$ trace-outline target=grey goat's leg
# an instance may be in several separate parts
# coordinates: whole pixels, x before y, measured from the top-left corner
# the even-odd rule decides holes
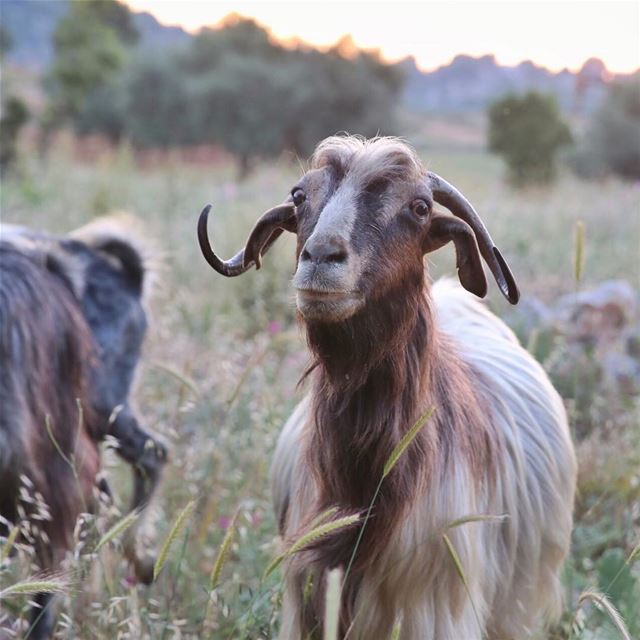
[[[30,611],[30,624],[29,629],[25,635],[25,639],[32,640],[48,640],[52,636],[55,620],[53,609],[54,595],[49,593],[37,593],[33,599],[34,603]]]
[[[159,482],[162,469],[168,458],[168,453],[165,446],[141,427],[134,413],[128,406],[124,406],[121,410],[113,413],[109,423],[108,433],[118,441],[117,454],[132,466],[133,482],[133,489],[131,509],[142,511],[148,504]],[[124,537],[125,553],[133,565],[137,578],[145,584],[151,584],[153,577],[153,562],[148,558],[141,558],[137,552],[137,548],[134,528]]]

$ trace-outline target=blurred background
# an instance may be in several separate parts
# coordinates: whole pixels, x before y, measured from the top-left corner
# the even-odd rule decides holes
[[[241,246],[258,215],[287,196],[319,140],[336,133],[402,136],[416,147],[425,164],[460,188],[475,205],[515,273],[524,296],[517,308],[507,308],[491,286],[488,301],[542,363],[565,400],[581,463],[573,551],[566,570],[566,612],[551,638],[619,638],[609,615],[578,599],[588,586],[607,594],[635,638],[640,634],[640,314],[640,6],[636,1],[477,2],[215,2],[131,0],[0,0],[1,95],[0,126],[0,220],[63,234],[97,216],[124,209],[140,217],[156,250],[158,283],[151,304],[153,319],[138,385],[138,404],[149,425],[169,442],[173,454],[156,507],[155,537],[162,541],[180,510],[194,497],[198,505],[159,582],[147,590],[132,584],[120,555],[106,548],[100,564],[80,546],[69,566],[92,577],[83,591],[65,595],[59,637],[153,637],[270,638],[276,633],[280,584],[277,572],[265,581],[260,578],[277,549],[268,485],[268,463],[279,428],[304,392],[294,387],[306,364],[305,343],[296,323],[289,282],[295,266],[292,237],[274,247],[260,272],[250,272],[239,282],[216,278],[202,260],[195,239],[195,221],[205,202],[215,205],[211,228],[216,247],[227,257]],[[209,588],[206,580],[235,510],[240,509],[233,545],[219,585]],[[113,522],[128,490],[127,474],[107,451],[106,462],[119,487],[117,506],[101,515],[101,527]],[[447,247],[428,260],[432,277],[455,274],[453,252]],[[27,560],[0,567],[0,586],[30,572]],[[23,617],[24,602],[15,602],[8,613]]]

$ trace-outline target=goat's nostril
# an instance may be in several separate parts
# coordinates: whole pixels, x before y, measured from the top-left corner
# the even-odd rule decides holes
[[[347,262],[348,258],[348,254],[346,244],[341,238],[334,237],[326,238],[315,238],[311,237],[306,243],[301,253],[301,261],[305,261],[312,262],[316,264],[341,264]]]

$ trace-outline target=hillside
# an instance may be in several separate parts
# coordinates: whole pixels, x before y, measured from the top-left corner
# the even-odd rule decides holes
[[[511,92],[521,92],[536,90],[554,95],[565,112],[589,113],[599,104],[605,92],[607,83],[614,79],[601,60],[594,58],[587,60],[578,74],[565,69],[555,73],[530,61],[525,61],[513,67],[501,66],[491,54],[477,58],[466,55],[458,55],[450,63],[431,72],[421,72],[413,58],[408,58],[400,63],[406,75],[404,99],[407,106],[416,110],[443,111],[475,111],[483,109],[498,96]]]

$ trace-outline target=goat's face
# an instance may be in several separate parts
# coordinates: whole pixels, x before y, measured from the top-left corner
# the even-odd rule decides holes
[[[336,322],[352,316],[370,301],[379,300],[394,284],[406,282],[408,276],[422,277],[424,246],[430,227],[432,207],[432,196],[424,180],[395,180],[374,175],[370,181],[362,182],[357,172],[341,175],[338,167],[326,166],[307,173],[292,190],[292,198],[296,207],[298,243],[296,272],[293,281],[298,309],[305,320]]]
[[[487,285],[480,258],[484,257],[505,297],[515,305],[519,295],[513,276],[478,215],[462,194],[440,177],[425,170],[414,151],[404,142],[391,138],[380,138],[367,141],[350,137],[333,137],[321,143],[313,156],[311,168],[293,188],[287,202],[266,212],[255,226],[244,249],[227,262],[218,258],[210,247],[206,229],[209,206],[202,212],[198,227],[200,245],[205,258],[214,269],[226,276],[237,276],[255,264],[259,269],[262,256],[285,229],[297,233],[297,268],[293,281],[298,309],[305,320],[326,323],[342,321],[359,312],[367,303],[379,300],[392,288],[405,286],[409,277],[421,283],[423,276],[423,255],[453,241],[456,250],[458,274],[463,286],[478,296],[486,295]],[[433,202],[444,204],[456,217],[433,212]]]

